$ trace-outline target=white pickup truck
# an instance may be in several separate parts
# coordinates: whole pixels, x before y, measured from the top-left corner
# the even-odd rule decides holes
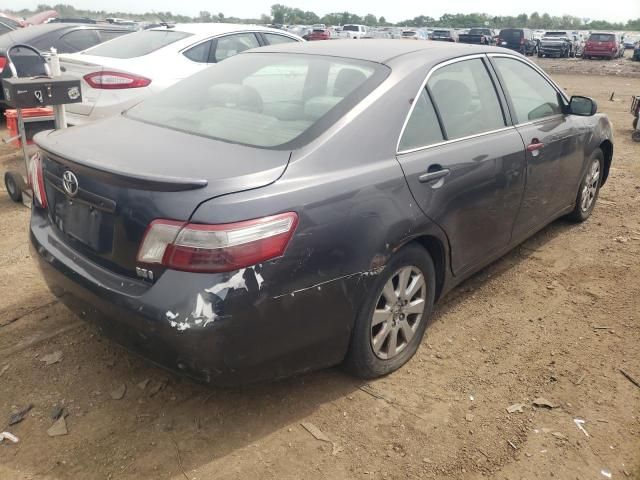
[[[367,26],[363,25],[353,24],[347,24],[342,27],[339,37],[342,38],[360,39],[365,37],[369,35],[369,30]]]

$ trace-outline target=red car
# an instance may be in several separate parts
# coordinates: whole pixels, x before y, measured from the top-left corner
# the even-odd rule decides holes
[[[611,59],[619,57],[620,43],[617,35],[613,33],[592,33],[586,43],[584,48],[583,55],[583,59],[589,59],[593,57],[601,57]]]
[[[322,40],[329,40],[331,36],[330,31],[323,25],[314,25],[311,32],[304,38],[309,41]]]

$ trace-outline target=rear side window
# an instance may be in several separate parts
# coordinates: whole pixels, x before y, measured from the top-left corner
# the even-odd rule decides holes
[[[484,64],[481,59],[472,59],[458,62],[442,67],[434,71],[429,80],[427,85],[443,124],[445,136],[449,140],[477,134],[501,128],[506,125],[502,109],[494,85]]]
[[[121,36],[125,34],[132,33],[130,32],[119,30],[100,30],[99,32],[100,40],[101,42],[105,42]]]
[[[212,44],[211,40],[199,44],[187,50],[183,53],[186,57],[195,62],[202,63],[209,63],[209,59],[210,51]]]
[[[589,41],[600,42],[614,42],[615,40],[615,36],[611,34],[593,34],[589,37]]]
[[[520,61],[514,59],[496,56],[493,60],[502,80],[503,86],[513,106],[516,123],[525,123],[561,113],[562,109],[559,102],[558,93],[544,77],[531,67]]]
[[[96,31],[92,29],[81,29],[72,31],[62,36],[61,39],[60,50],[67,52],[75,52],[84,50],[98,44],[100,40]]]
[[[269,44],[272,45],[287,43],[297,42],[297,40],[293,38],[283,35],[276,34],[270,33],[263,33],[264,36]]]
[[[216,62],[218,62],[249,49],[258,47],[260,46],[254,33],[240,33],[238,34],[234,34],[228,35],[218,38],[214,57]]]
[[[416,100],[410,117],[407,123],[399,145],[399,151],[401,152],[428,146],[443,141],[444,139],[435,111],[426,89],[423,89],[420,95]]]
[[[146,30],[133,33],[117,38],[110,42],[98,45],[84,53],[91,55],[113,58],[126,59],[140,57],[151,53],[173,43],[193,35],[189,33],[167,30]]]

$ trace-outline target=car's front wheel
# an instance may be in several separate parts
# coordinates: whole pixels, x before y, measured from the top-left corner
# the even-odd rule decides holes
[[[435,296],[435,271],[433,262],[427,251],[418,245],[411,244],[396,252],[376,279],[355,322],[349,350],[344,365],[349,372],[361,378],[373,378],[388,374],[398,369],[414,355],[420,344],[431,315]]]
[[[597,149],[590,157],[588,166],[579,189],[574,209],[567,217],[576,222],[582,222],[588,219],[594,209],[598,196],[603,177],[604,160],[604,156],[601,149]]]

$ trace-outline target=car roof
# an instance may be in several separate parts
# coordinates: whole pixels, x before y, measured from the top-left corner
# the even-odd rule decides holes
[[[279,33],[286,35],[293,35],[286,31],[262,26],[245,24],[219,23],[185,23],[181,24],[176,24],[169,27],[156,27],[150,30],[161,31],[171,30],[188,33],[198,36],[206,36],[217,35],[239,31],[259,31]]]
[[[75,23],[50,23],[45,24],[30,26],[14,30],[6,33],[0,37],[0,47],[6,48],[16,43],[29,43],[39,38],[52,33],[65,30],[86,29],[101,29],[125,31],[132,31],[129,29],[109,24],[97,24]]]
[[[319,42],[288,43],[261,47],[259,50],[252,50],[241,53],[292,53],[330,56],[369,61],[384,64],[395,58],[417,52],[427,52],[432,59],[437,60],[444,58],[451,58],[475,53],[504,52],[501,48],[476,45],[444,42],[410,42],[388,39],[369,39],[355,42],[345,39]]]

